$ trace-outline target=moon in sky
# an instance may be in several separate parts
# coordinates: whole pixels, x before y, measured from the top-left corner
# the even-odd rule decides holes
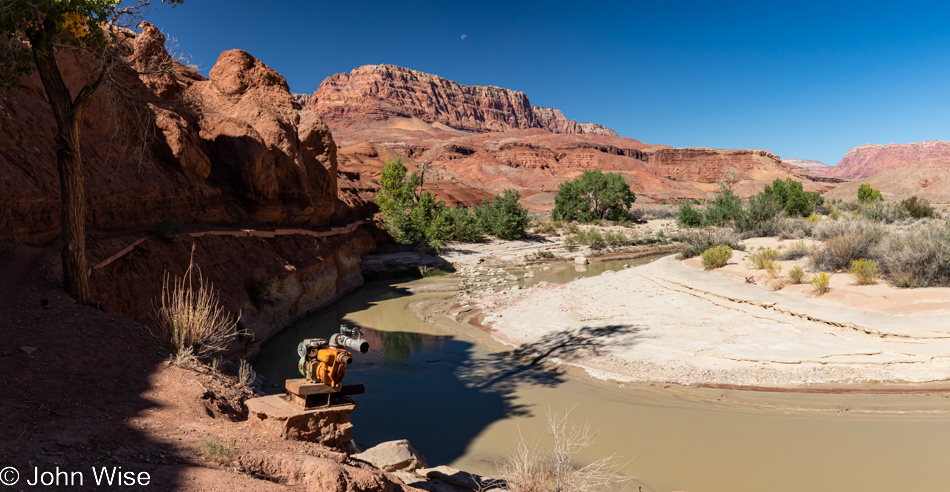
[[[462,34],[461,37],[462,40],[466,39],[469,36],[466,34]]]

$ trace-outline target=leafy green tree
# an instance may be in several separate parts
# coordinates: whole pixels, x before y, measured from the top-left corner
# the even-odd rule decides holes
[[[776,179],[771,186],[766,186],[762,194],[774,200],[785,213],[789,216],[799,216],[806,217],[811,215],[814,211],[814,207],[823,203],[823,199],[817,192],[804,192],[802,183],[791,178],[787,178],[784,180]]]
[[[879,190],[871,187],[869,183],[865,183],[860,185],[858,191],[858,198],[859,202],[880,201],[884,200]]]
[[[446,239],[463,242],[477,242],[481,240],[483,236],[474,213],[468,209],[463,207],[444,208],[443,213],[447,222],[447,232]]]
[[[677,221],[678,224],[683,227],[699,227],[703,225],[703,216],[701,212],[693,208],[688,202],[681,205]]]
[[[491,200],[483,200],[482,206],[474,209],[475,215],[479,229],[484,233],[503,239],[509,240],[524,237],[529,222],[526,208],[519,203],[520,194],[517,190],[506,189],[503,195],[497,195]]]
[[[618,220],[624,217],[636,197],[620,173],[604,173],[599,170],[587,170],[575,180],[562,182],[555,197],[555,207],[552,213],[553,220],[576,220],[587,222],[597,219]]]
[[[742,215],[742,200],[729,189],[724,183],[720,182],[720,189],[713,200],[709,202],[705,212],[704,221],[705,225],[711,225],[720,227],[724,227]]]
[[[16,87],[20,76],[37,70],[43,85],[57,125],[55,144],[61,187],[63,249],[62,253],[64,286],[67,293],[83,304],[91,302],[85,242],[85,210],[84,181],[80,148],[80,131],[85,109],[94,93],[109,80],[119,58],[119,46],[107,46],[105,30],[112,31],[121,18],[135,15],[149,5],[149,0],[139,0],[121,9],[119,0],[3,0],[0,4],[0,51],[0,85],[9,88]],[[83,87],[73,96],[66,84],[56,60],[56,53],[65,47],[93,50],[102,63],[95,73],[89,74],[92,81]],[[179,4],[183,0],[161,0],[173,4]]]

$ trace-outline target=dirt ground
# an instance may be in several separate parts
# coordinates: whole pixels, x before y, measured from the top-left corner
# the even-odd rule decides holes
[[[216,373],[201,365],[188,368],[172,365],[145,326],[98,310],[75,304],[61,289],[58,248],[54,245],[35,247],[0,244],[0,371],[7,385],[0,403],[0,469],[13,466],[19,474],[18,491],[39,472],[81,471],[84,490],[97,489],[91,467],[120,467],[122,472],[147,473],[152,490],[411,490],[389,474],[353,460],[346,461],[315,444],[287,441],[266,434],[246,420],[246,411],[240,403],[251,394],[223,370]],[[202,448],[211,440],[234,445],[234,457],[217,464],[207,457]],[[2,471],[0,479],[10,479],[10,471]],[[64,475],[58,485],[68,485]]]

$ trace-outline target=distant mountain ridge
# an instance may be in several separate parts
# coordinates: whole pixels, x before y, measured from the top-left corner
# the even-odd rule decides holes
[[[925,160],[934,159],[950,161],[950,141],[928,141],[899,144],[892,143],[885,145],[868,143],[851,149],[838,164],[829,168],[825,174],[845,179],[858,179],[873,175],[889,169],[903,167]]]
[[[500,132],[512,130],[542,129],[561,134],[586,134],[618,136],[616,131],[595,123],[582,123],[567,119],[559,109],[531,105],[526,93],[493,86],[468,86],[431,74],[393,65],[366,65],[355,69],[348,73],[339,73],[327,78],[312,95],[297,95],[298,101],[304,106],[320,114],[328,122],[347,118],[354,113],[372,115],[377,118],[395,117],[416,118],[428,124],[440,124],[455,130],[474,132]]]

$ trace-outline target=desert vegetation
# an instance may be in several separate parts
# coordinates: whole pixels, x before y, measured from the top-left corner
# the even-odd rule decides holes
[[[576,220],[582,222],[590,222],[594,220],[610,220],[617,221],[626,218],[629,208],[636,198],[634,194],[620,173],[604,173],[597,169],[585,171],[581,176],[571,181],[566,181],[560,184],[555,199],[555,207],[552,213],[552,218],[556,220]]]
[[[684,258],[692,257],[721,244],[741,250],[740,241],[748,238],[773,236],[782,239],[796,239],[780,250],[760,249],[749,254],[748,259],[754,268],[765,270],[772,278],[781,276],[781,261],[804,259],[804,269],[800,264],[787,271],[788,280],[795,284],[808,281],[806,270],[813,272],[810,281],[819,293],[828,292],[828,273],[843,272],[851,274],[858,285],[872,284],[883,278],[897,287],[950,286],[950,225],[928,201],[914,196],[897,203],[885,201],[879,191],[862,184],[854,201],[825,201],[815,194],[803,191],[800,183],[788,179],[776,181],[759,194],[742,201],[722,183],[715,198],[700,208],[691,203],[681,204],[676,222],[687,231],[683,234],[688,245],[680,255]]]
[[[383,226],[398,244],[424,244],[438,251],[445,247],[445,241],[478,242],[485,234],[504,239],[518,239],[525,235],[529,223],[527,211],[519,202],[520,196],[516,190],[506,190],[471,210],[463,207],[449,207],[431,193],[421,189],[421,176],[417,173],[408,174],[408,170],[399,157],[385,165],[379,180],[380,188],[375,200],[383,216]]]

